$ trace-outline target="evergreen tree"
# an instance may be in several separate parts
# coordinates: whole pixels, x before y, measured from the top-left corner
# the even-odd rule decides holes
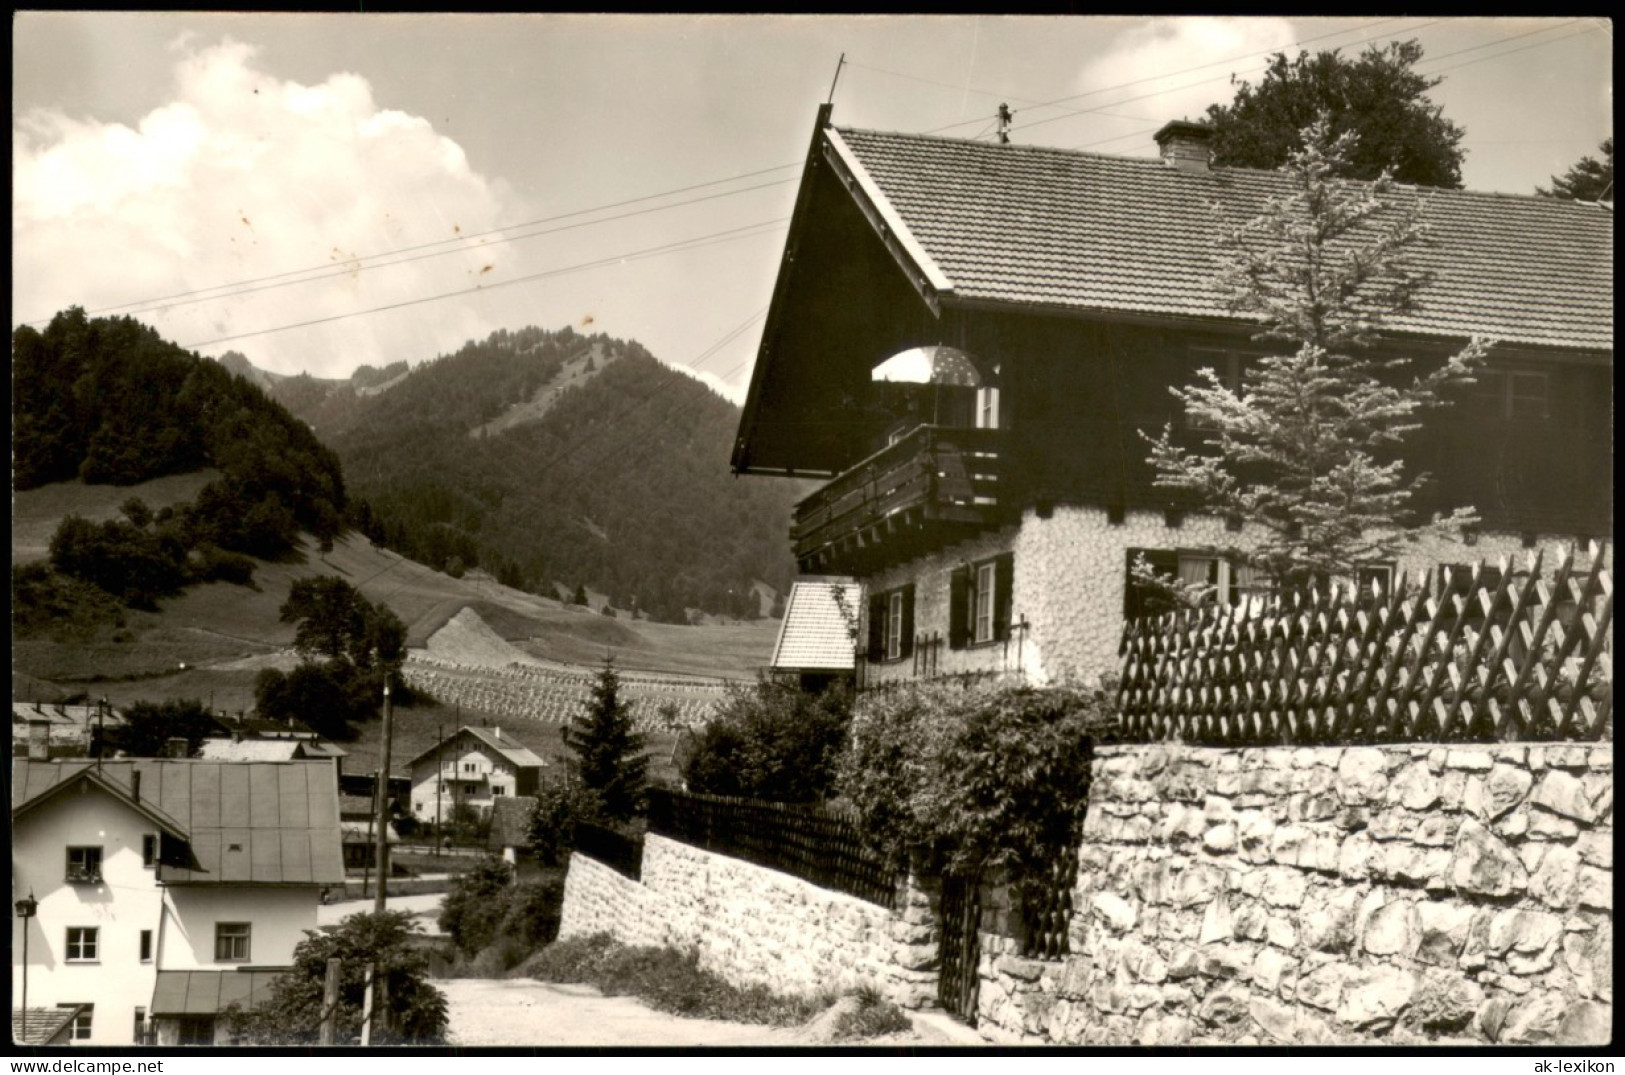
[[[1537,194],[1557,199],[1612,202],[1613,170],[1614,158],[1613,141],[1611,137],[1604,140],[1599,147],[1603,156],[1601,160],[1586,155],[1563,175],[1552,177],[1552,188],[1537,188]]]
[[[1231,104],[1209,106],[1206,119],[1214,128],[1214,164],[1275,170],[1287,164],[1291,153],[1302,149],[1301,132],[1319,117],[1327,117],[1333,137],[1353,131],[1360,141],[1338,165],[1340,175],[1370,181],[1390,169],[1396,181],[1426,186],[1460,188],[1463,129],[1446,119],[1426,94],[1442,81],[1419,74],[1413,68],[1424,58],[1422,46],[1414,40],[1370,46],[1357,59],[1345,59],[1335,49],[1312,55],[1302,50],[1294,61],[1276,53],[1258,86],[1242,81]]]
[[[588,597],[585,589],[584,584],[578,584],[573,597],[573,604],[583,606],[589,605]]]
[[[564,742],[575,755],[574,770],[583,788],[597,799],[605,819],[626,822],[641,811],[645,791],[647,758],[643,751],[646,739],[635,731],[630,707],[619,698],[619,680],[610,657],[606,658],[584,712],[564,729]]]
[[[1218,283],[1234,309],[1261,316],[1266,328],[1258,336],[1297,345],[1294,353],[1264,357],[1245,373],[1242,392],[1231,391],[1210,368],[1202,370],[1195,386],[1173,389],[1193,427],[1208,430],[1199,452],[1177,442],[1170,426],[1149,443],[1158,486],[1192,495],[1202,509],[1263,527],[1267,536],[1256,549],[1230,553],[1255,565],[1279,584],[1298,585],[1354,576],[1359,566],[1392,562],[1401,543],[1427,532],[1450,537],[1478,520],[1470,507],[1418,526],[1406,510],[1418,477],[1405,475],[1397,450],[1423,410],[1441,404],[1441,391],[1471,381],[1490,344],[1476,338],[1441,366],[1402,385],[1404,359],[1377,358],[1365,352],[1384,316],[1411,308],[1423,279],[1406,257],[1422,236],[1419,210],[1395,210],[1387,174],[1370,184],[1337,181],[1356,137],[1352,133],[1334,134],[1323,117],[1304,132],[1304,149],[1293,153],[1285,171],[1292,181],[1290,195],[1270,200],[1264,214],[1225,236],[1229,260]]]

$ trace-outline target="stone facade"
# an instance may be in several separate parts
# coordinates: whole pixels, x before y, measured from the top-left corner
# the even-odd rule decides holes
[[[572,855],[566,879],[560,938],[606,931],[628,945],[658,945],[697,950],[702,965],[736,983],[758,983],[782,994],[809,994],[872,985],[903,1007],[921,1008],[935,996],[937,955],[934,906],[924,893],[910,886],[900,893],[901,913],[772,870],[651,834],[645,837],[641,882],[630,880],[585,855]]]
[[[997,936],[984,937],[979,1030],[993,1041],[1103,1045],[1422,1043],[1529,1045],[1606,1043],[1612,1021],[1612,746],[1551,744],[1262,749],[1229,749],[1152,745],[1108,747],[1099,750],[1083,842],[1069,957],[1056,961],[1019,960]]]
[[[1172,526],[1161,512],[1129,511],[1120,523],[1111,523],[1105,509],[1059,506],[1045,518],[1028,508],[1020,523],[906,562],[862,580],[868,594],[915,583],[915,635],[943,639],[936,651],[935,674],[1020,673],[1036,685],[1070,682],[1088,683],[1119,670],[1128,549],[1195,550],[1250,547],[1263,537],[1256,527],[1232,533],[1218,517],[1190,515]],[[1013,552],[1014,580],[1010,641],[955,650],[948,648],[950,575],[957,567],[1006,553]],[[1494,562],[1505,555],[1521,566],[1529,551],[1520,535],[1485,533],[1472,544],[1430,538],[1407,547],[1396,568],[1409,574],[1451,563]],[[866,678],[871,685],[921,675],[913,658],[867,665]],[[1577,540],[1575,535],[1542,535],[1536,541],[1543,550]],[[1605,551],[1605,566],[1612,568],[1612,547]],[[858,638],[867,638],[867,624],[862,624]]]

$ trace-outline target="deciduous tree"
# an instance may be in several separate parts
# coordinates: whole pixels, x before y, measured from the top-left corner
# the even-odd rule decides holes
[[[1336,49],[1312,55],[1302,50],[1295,60],[1277,52],[1257,86],[1242,81],[1231,104],[1209,106],[1206,116],[1214,131],[1214,162],[1220,165],[1272,169],[1286,165],[1292,153],[1302,149],[1302,131],[1324,114],[1334,137],[1353,131],[1360,140],[1337,165],[1338,174],[1369,181],[1390,170],[1395,180],[1424,186],[1460,188],[1464,130],[1448,120],[1426,94],[1442,80],[1417,73],[1414,68],[1423,58],[1423,47],[1415,40],[1370,46],[1355,59],[1344,58]]]

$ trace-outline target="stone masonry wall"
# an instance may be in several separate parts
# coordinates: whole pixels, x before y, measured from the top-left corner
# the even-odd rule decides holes
[[[979,1029],[991,1040],[1119,1045],[1393,1043],[1599,1044],[1607,1042],[1612,1020],[1613,745],[1495,745],[1229,749],[1155,745],[1104,747],[1097,754],[1070,935],[1072,956],[1045,962],[1016,958],[1003,938],[984,937]]]
[[[935,996],[935,912],[927,895],[911,887],[901,896],[901,913],[775,871],[650,834],[645,839],[641,882],[633,882],[585,855],[572,855],[566,879],[560,938],[606,931],[627,945],[661,945],[698,951],[701,964],[737,984],[760,983],[781,994],[805,994],[870,984],[904,1007],[919,1008]]]

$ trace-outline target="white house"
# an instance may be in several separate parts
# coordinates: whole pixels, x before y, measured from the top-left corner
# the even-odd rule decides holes
[[[35,915],[12,923],[12,995],[21,997],[25,974],[29,1008],[80,1008],[67,1035],[73,1042],[97,1045],[210,1044],[217,1040],[217,1014],[235,999],[250,1003],[264,994],[276,971],[291,966],[294,948],[316,924],[321,887],[343,883],[336,782],[331,761],[239,762],[170,759],[14,761],[12,777],[12,898],[37,900]]]
[[[451,737],[417,755],[406,764],[412,780],[411,800],[412,816],[422,822],[448,819],[458,804],[467,804],[489,815],[495,801],[504,796],[535,795],[545,760],[501,729],[464,726]]]

